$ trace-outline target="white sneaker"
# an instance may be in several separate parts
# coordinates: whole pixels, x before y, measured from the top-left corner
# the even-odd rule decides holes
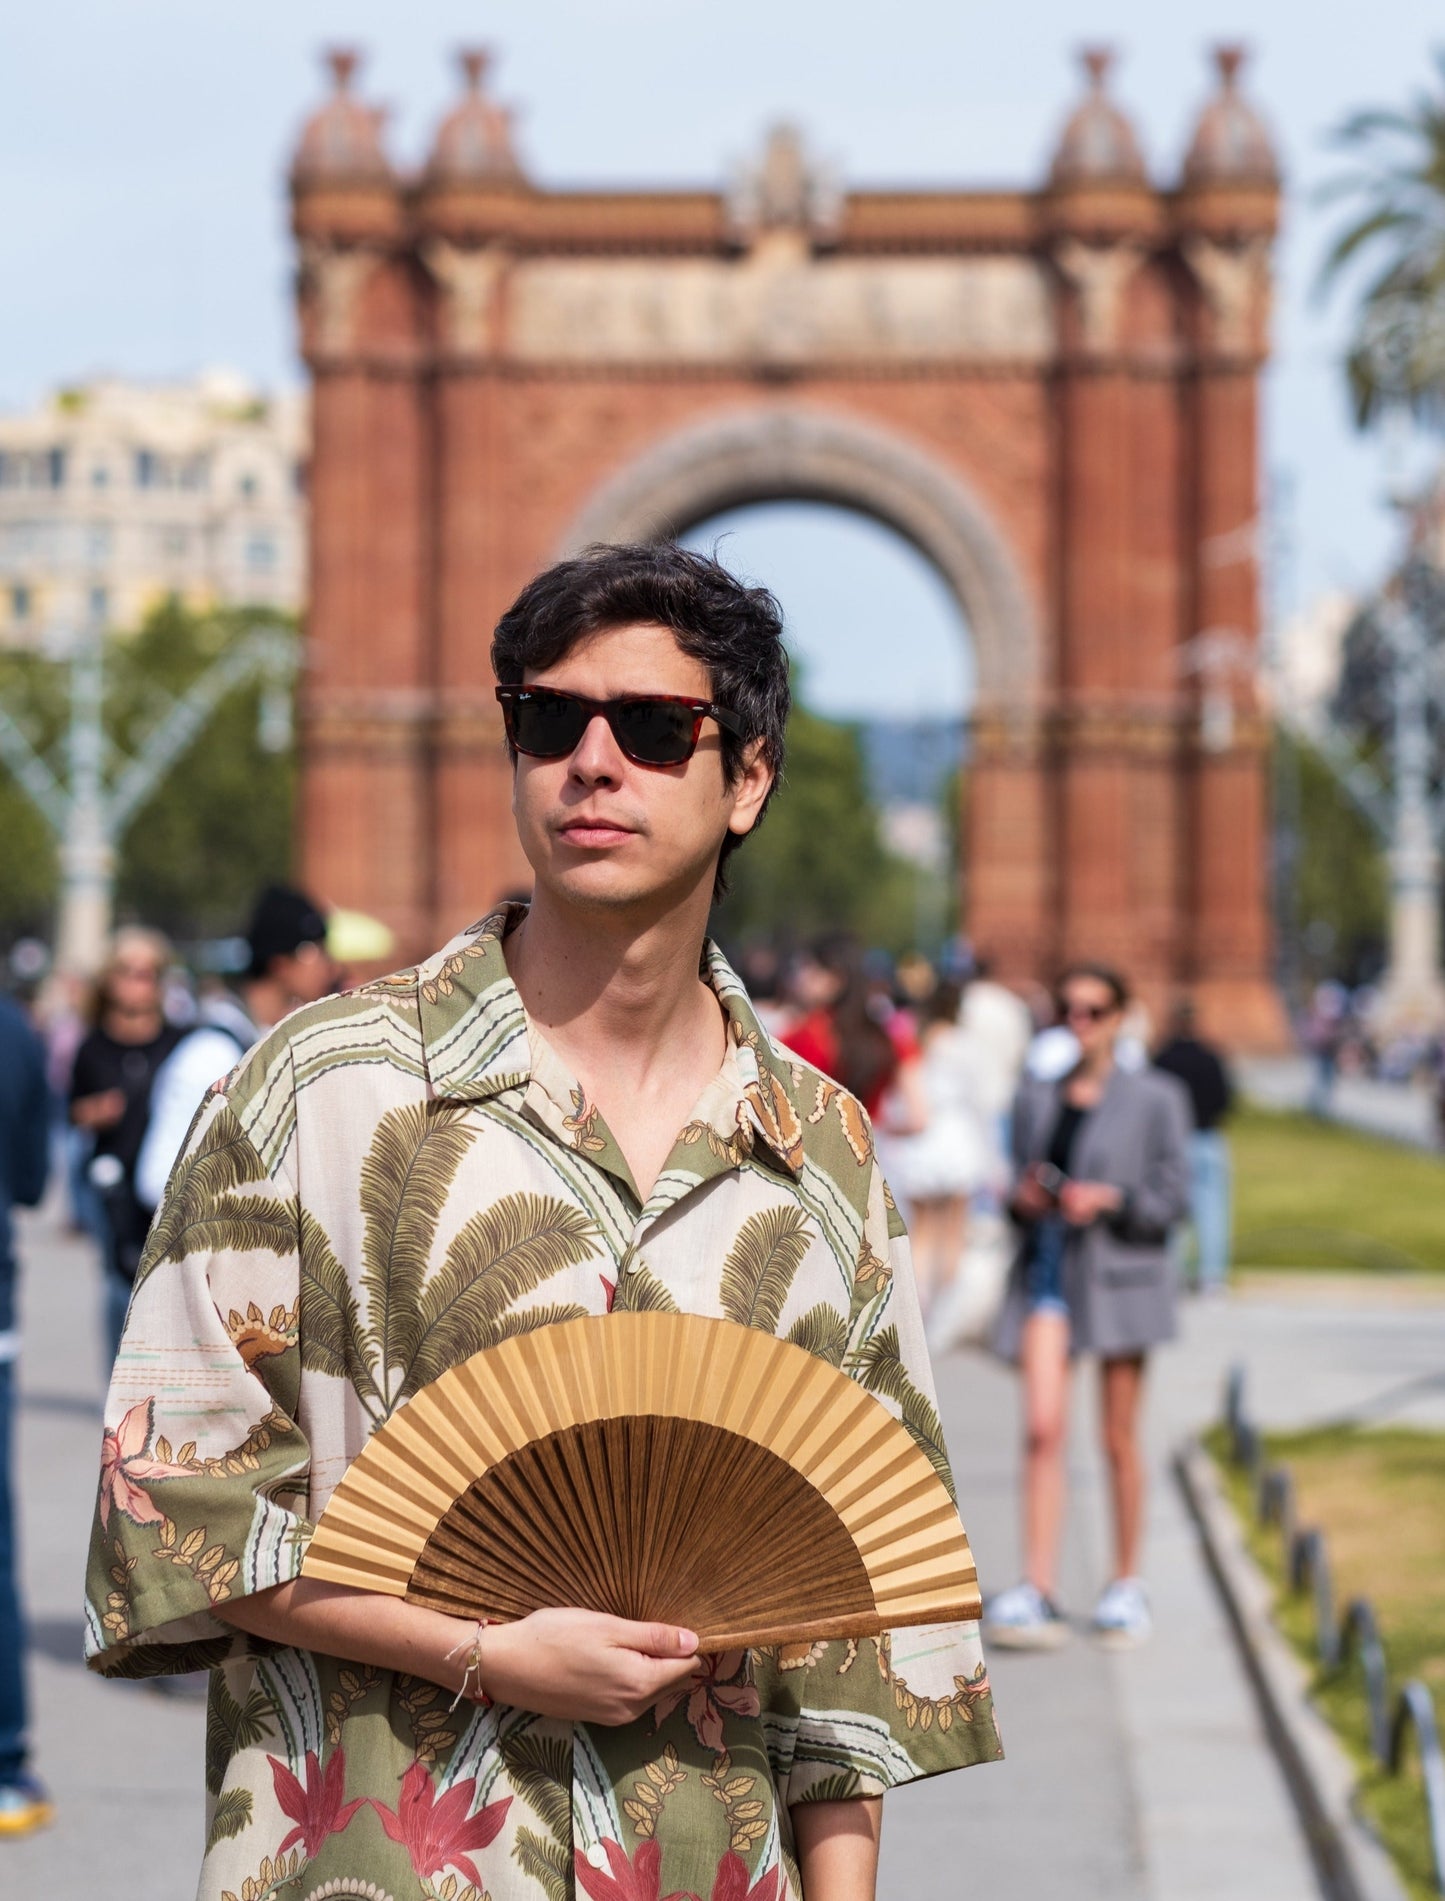
[[[1025,1649],[1055,1649],[1068,1640],[1069,1627],[1056,1605],[1031,1582],[1024,1581],[1006,1590],[990,1600],[985,1610],[984,1633],[987,1640],[1000,1648]]]
[[[1129,1648],[1146,1642],[1152,1634],[1152,1617],[1144,1584],[1138,1577],[1115,1579],[1102,1593],[1092,1618],[1092,1627],[1099,1641],[1110,1648]]]

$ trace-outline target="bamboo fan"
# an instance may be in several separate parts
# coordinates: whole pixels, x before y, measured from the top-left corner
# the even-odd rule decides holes
[[[576,1606],[688,1626],[706,1651],[830,1637],[864,1637],[899,1626],[976,1618],[980,1609],[976,1568],[955,1507],[932,1464],[880,1402],[822,1359],[758,1330],[704,1317],[640,1311],[557,1323],[484,1350],[440,1376],[373,1435],[327,1503],[302,1565],[303,1575],[404,1598],[455,1615],[513,1619],[545,1606]]]

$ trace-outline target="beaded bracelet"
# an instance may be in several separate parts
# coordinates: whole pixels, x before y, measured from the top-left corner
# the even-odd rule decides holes
[[[447,1653],[446,1661],[450,1661],[466,1649],[466,1657],[460,1686],[449,1709],[454,1711],[462,1700],[468,1700],[484,1710],[493,1706],[493,1699],[481,1684],[481,1646],[484,1631],[499,1620],[481,1617],[477,1620],[475,1634],[468,1647],[465,1639]]]

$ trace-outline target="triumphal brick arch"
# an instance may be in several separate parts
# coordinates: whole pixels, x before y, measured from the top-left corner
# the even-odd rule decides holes
[[[312,557],[301,815],[304,876],[326,898],[385,916],[409,955],[433,946],[524,875],[508,821],[509,779],[487,658],[490,627],[524,579],[558,554],[598,539],[677,534],[730,504],[793,496],[837,502],[887,522],[933,561],[952,587],[976,643],[978,688],[966,838],[967,929],[1007,975],[1038,978],[1072,955],[1116,959],[1156,996],[1187,983],[1237,1040],[1268,1041],[1277,1029],[1267,909],[1266,733],[1255,691],[1258,379],[1264,359],[1279,177],[1266,136],[1238,87],[1238,54],[1226,49],[1178,178],[1154,183],[1097,53],[1043,184],[1026,191],[847,189],[811,163],[797,134],[782,128],[725,190],[564,190],[538,186],[522,168],[480,55],[464,56],[465,88],[419,173],[395,168],[346,55],[334,55],[335,92],[306,127],[291,171],[303,350],[313,378]],[[879,668],[906,629],[878,628]]]

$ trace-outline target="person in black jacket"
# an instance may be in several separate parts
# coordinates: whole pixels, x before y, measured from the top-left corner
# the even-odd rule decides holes
[[[44,1193],[48,1166],[49,1108],[42,1047],[22,1012],[10,1001],[0,997],[0,1837],[25,1833],[49,1820],[53,1811],[43,1789],[28,1771],[23,1660],[24,1637],[18,1585],[11,1466],[15,1366],[19,1344],[15,1291],[17,1273],[13,1250],[11,1212],[15,1206],[36,1206]]]
[[[1232,1210],[1231,1156],[1222,1126],[1233,1105],[1233,1087],[1225,1063],[1215,1048],[1197,1035],[1194,1002],[1185,996],[1174,1003],[1169,1037],[1155,1056],[1155,1067],[1178,1078],[1189,1092],[1194,1116],[1194,1129],[1189,1142],[1190,1180],[1190,1218],[1195,1237],[1197,1290],[1208,1295],[1224,1291],[1230,1263]]]

